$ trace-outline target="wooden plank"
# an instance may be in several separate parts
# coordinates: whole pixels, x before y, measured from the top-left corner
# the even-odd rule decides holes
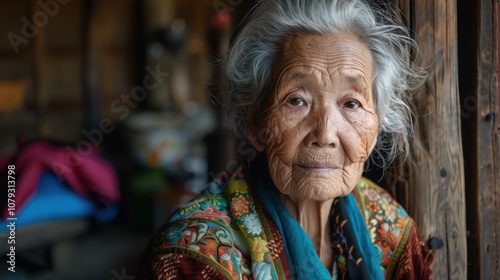
[[[480,19],[479,24],[480,28],[478,60],[478,83],[476,93],[478,100],[477,122],[478,128],[478,147],[477,162],[480,163],[476,167],[479,176],[477,197],[473,197],[478,202],[478,211],[480,216],[479,237],[480,244],[476,247],[481,250],[480,265],[481,279],[499,279],[500,275],[499,269],[500,261],[500,219],[499,215],[500,205],[500,144],[498,131],[497,84],[497,66],[496,24],[497,16],[494,1],[481,0],[480,5]],[[471,274],[471,278],[478,279]]]
[[[415,164],[406,167],[408,180],[408,186],[405,191],[407,200],[405,205],[419,225],[422,236],[427,240],[443,240],[444,248],[435,250],[434,279],[465,279],[467,274],[467,256],[465,210],[465,193],[463,159],[462,152],[458,84],[456,1],[446,0],[417,0],[410,3],[410,11],[414,14],[407,14],[420,47],[420,64],[429,67],[429,76],[423,89],[416,94],[413,101],[418,124],[415,128],[416,145],[414,151]]]
[[[460,69],[468,69],[460,72],[460,83],[462,106],[462,126],[468,132],[463,134],[464,156],[466,164],[467,206],[467,224],[470,234],[468,242],[469,261],[469,279],[499,279],[500,275],[499,267],[500,261],[500,219],[498,215],[500,206],[500,164],[498,124],[497,89],[497,33],[496,4],[492,1],[460,1],[458,10],[459,20],[459,53]]]

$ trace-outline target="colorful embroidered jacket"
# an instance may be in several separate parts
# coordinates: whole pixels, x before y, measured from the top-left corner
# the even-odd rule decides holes
[[[179,208],[167,223],[161,227],[152,239],[144,253],[137,279],[296,279],[297,275],[289,263],[281,233],[266,210],[257,192],[251,188],[238,170],[231,175],[223,174],[209,185],[198,197]],[[432,275],[430,268],[433,256],[421,240],[414,222],[397,202],[385,191],[369,180],[362,178],[353,192],[365,222],[385,279],[430,279]],[[343,249],[345,240],[340,233],[347,222],[337,216],[331,218],[333,225],[332,241],[336,253],[333,274],[337,279],[348,279],[347,269],[355,266],[363,260],[352,258],[352,246]]]

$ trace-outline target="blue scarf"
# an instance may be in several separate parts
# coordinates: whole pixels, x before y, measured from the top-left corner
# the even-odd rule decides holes
[[[278,192],[267,172],[264,168],[259,168],[259,172],[254,176],[257,176],[256,185],[257,189],[266,208],[281,234],[286,251],[293,279],[333,279],[330,271],[324,266],[316,252],[311,240],[299,224],[288,212],[279,197]],[[382,271],[372,243],[363,217],[352,194],[341,198],[335,203],[335,209],[332,209],[332,215],[339,215],[342,220],[347,220],[343,228],[344,235],[342,237],[346,242],[345,246],[349,249],[352,245],[353,251],[348,254],[355,255],[352,260],[347,258],[346,264],[347,272],[344,279],[364,279],[379,280],[384,279]],[[355,261],[361,258],[363,260],[358,263]],[[268,166],[265,163],[258,166]],[[344,250],[346,254],[349,250]]]

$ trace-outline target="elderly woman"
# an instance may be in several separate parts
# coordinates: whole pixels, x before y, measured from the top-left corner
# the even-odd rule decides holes
[[[238,166],[215,179],[197,198],[182,206],[158,232],[151,241],[143,256],[139,279],[337,279],[427,279],[431,277],[430,263],[432,255],[420,238],[415,224],[401,206],[384,190],[362,176],[364,164],[374,152],[384,156],[386,165],[401,151],[407,154],[411,132],[411,112],[404,100],[406,92],[414,88],[425,77],[425,73],[409,61],[410,49],[415,47],[405,28],[395,24],[385,13],[376,10],[360,0],[267,0],[259,2],[235,35],[225,62],[227,78],[233,103],[229,114],[231,127],[237,135],[249,141],[258,153],[257,157],[247,165]]]

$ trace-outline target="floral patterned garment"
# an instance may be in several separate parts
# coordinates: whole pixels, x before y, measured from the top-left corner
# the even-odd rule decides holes
[[[243,176],[241,168],[237,168],[235,172],[221,174],[196,198],[180,207],[165,225],[160,228],[150,242],[144,253],[137,279],[292,279],[292,273],[280,233],[273,221],[265,210],[259,196],[249,187]],[[364,217],[386,279],[429,279],[431,275],[430,266],[433,257],[421,240],[415,225],[406,213],[385,191],[366,179],[362,179],[353,193]],[[350,258],[345,253],[351,253],[353,244],[342,251],[336,250],[336,263],[333,269],[334,275],[341,279],[349,279],[345,269],[355,266],[359,259]],[[345,227],[344,217],[332,217],[333,228]],[[338,235],[332,237],[335,248],[341,248],[341,239]]]
[[[144,253],[138,279],[291,279],[285,275],[289,270],[280,234],[276,228],[264,214],[261,203],[256,207],[249,189],[241,173],[241,168],[237,168],[231,175],[226,173],[222,174],[211,183],[207,187],[198,197],[179,208],[170,219],[168,223],[161,227],[151,241]]]
[[[406,244],[412,227],[414,223],[402,206],[397,203],[386,191],[367,179],[362,178],[355,189],[353,193],[365,219],[371,239],[374,244],[379,261],[383,270],[387,277],[392,279],[392,274],[397,264],[401,254],[401,250],[397,250],[399,243]]]
[[[385,279],[432,279],[431,264],[433,260],[433,254],[422,241],[415,223],[402,207],[391,197],[389,193],[366,178],[361,178],[353,192],[355,198],[365,222]],[[334,274],[341,279],[365,279],[357,268],[362,260],[356,256],[356,243],[350,237],[355,234],[349,228],[349,222],[345,219],[345,215],[342,211],[342,199],[335,199],[332,211],[332,236],[336,257],[336,262],[334,268]]]

